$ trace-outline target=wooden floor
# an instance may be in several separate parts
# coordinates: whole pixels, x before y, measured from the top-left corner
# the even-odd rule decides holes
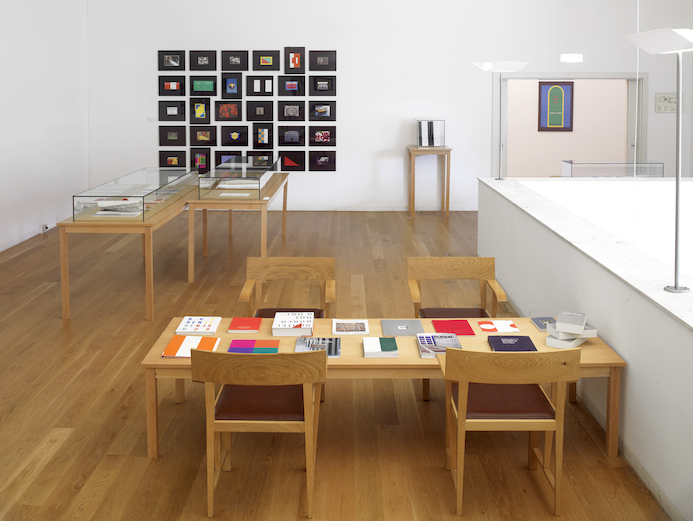
[[[198,251],[195,284],[187,284],[187,214],[176,218],[154,234],[155,321],[145,322],[143,264],[140,237],[119,235],[70,235],[72,320],[61,320],[58,232],[54,229],[0,254],[0,520],[206,520],[203,403],[203,386],[190,383],[184,404],[175,404],[171,380],[159,385],[161,455],[156,461],[146,458],[144,376],[139,363],[172,317],[187,314],[241,315],[244,308],[236,302],[244,280],[245,256],[259,256],[259,215],[251,212],[236,212],[233,235],[228,237],[226,212],[210,215],[210,255],[205,260]],[[454,518],[454,483],[444,468],[443,382],[432,381],[430,402],[422,402],[420,382],[405,380],[328,381],[320,422],[317,458],[315,520],[444,520]],[[413,221],[406,213],[290,212],[285,240],[280,237],[280,215],[270,213],[268,250],[271,256],[335,256],[337,265],[337,317],[411,317],[404,260],[408,256],[476,255],[476,213],[452,212],[448,221],[438,212],[420,212]],[[580,403],[568,406],[565,455],[564,521],[669,519],[623,458],[609,459],[604,454],[604,432]],[[305,484],[302,437],[290,434],[239,434],[234,439],[233,471],[222,476],[216,492],[216,519],[289,520],[305,518]],[[471,520],[553,520],[551,495],[542,475],[525,467],[526,434],[469,433],[466,458],[464,518]],[[469,305],[476,299],[477,285],[442,284],[424,287],[425,306]],[[316,305],[318,287],[270,286],[266,301],[273,305]]]

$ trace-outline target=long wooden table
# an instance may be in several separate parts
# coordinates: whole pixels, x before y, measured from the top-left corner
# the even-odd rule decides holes
[[[341,335],[341,358],[328,358],[327,378],[333,379],[376,378],[405,378],[410,379],[443,378],[436,358],[420,358],[415,336],[397,336],[399,356],[395,358],[363,358],[362,335]],[[158,379],[176,379],[175,400],[181,404],[184,400],[184,380],[191,378],[190,358],[162,358],[161,355],[183,317],[174,317],[141,363],[145,371],[148,456],[152,458],[158,457]],[[603,377],[608,378],[606,445],[607,454],[612,458],[618,455],[618,430],[620,383],[620,369],[626,365],[625,361],[599,338],[593,338],[582,344],[580,377]],[[239,338],[268,339],[280,339],[280,352],[293,352],[296,337],[271,337],[271,319],[263,319],[259,334],[226,334],[231,318],[223,318],[216,336],[221,337],[220,348],[228,347],[232,339]],[[463,349],[490,351],[486,333],[479,328],[477,319],[467,319],[474,330],[475,336],[459,336]],[[513,318],[521,332],[517,334],[530,336],[538,350],[554,350],[544,344],[547,334],[537,330],[528,318]],[[331,319],[315,319],[314,337],[331,337]],[[368,319],[370,336],[382,336],[381,319]],[[430,333],[436,332],[430,319],[421,319],[424,331]]]

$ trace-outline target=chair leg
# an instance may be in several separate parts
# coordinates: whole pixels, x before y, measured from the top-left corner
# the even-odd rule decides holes
[[[422,397],[424,401],[428,401],[430,396],[430,380],[428,379],[423,379],[422,382],[423,386],[422,393]]]
[[[554,515],[559,516],[562,509],[561,495],[562,479],[563,453],[563,432],[556,432],[555,451],[555,462],[554,481],[555,485],[554,494]]]
[[[455,465],[456,481],[456,514],[461,517],[462,513],[463,493],[464,469],[464,460],[466,436],[466,430],[460,428],[460,423],[466,420],[460,416],[458,410],[458,416],[456,432],[456,461]]]
[[[455,439],[454,432],[455,425],[452,408],[452,383],[446,380],[445,383],[445,447],[446,451],[445,470],[451,470],[455,462],[455,450],[456,444],[452,444],[451,440]]]
[[[224,432],[222,435],[222,449],[225,450],[225,456],[222,462],[222,470],[227,472],[232,470],[232,457],[231,453],[232,445],[232,432]]]
[[[213,517],[214,495],[214,484],[215,462],[215,431],[208,426],[206,438],[207,438],[207,447],[206,451],[207,453],[207,489],[208,517]]]
[[[536,470],[538,467],[538,460],[537,456],[535,452],[535,448],[537,448],[539,444],[539,431],[529,431],[528,456],[528,468],[531,470]]]

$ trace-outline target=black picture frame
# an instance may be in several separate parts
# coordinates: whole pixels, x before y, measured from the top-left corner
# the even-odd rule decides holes
[[[305,76],[278,76],[278,96],[305,96]]]
[[[190,96],[217,96],[217,76],[208,75],[210,76],[190,76],[189,80],[190,90]]]
[[[185,96],[185,76],[159,76],[159,96]]]
[[[206,51],[189,51],[189,69],[192,71],[217,71],[216,58],[216,51],[212,50]]]
[[[215,163],[214,161],[215,166],[220,165],[228,160],[232,157],[242,157],[242,152],[238,150],[216,150],[215,153]]]
[[[243,97],[242,74],[240,73],[222,73],[221,88],[221,95],[222,99],[240,99]]]
[[[309,56],[309,71],[336,71],[336,50],[317,50],[315,51],[310,51]]]
[[[238,126],[221,126],[221,146],[228,147],[248,146],[248,126],[242,125]]]
[[[238,100],[225,100],[221,101],[217,100],[215,103],[216,107],[216,121],[241,121],[243,117],[242,114],[242,101]]]
[[[159,126],[159,146],[186,146],[186,126]]]
[[[246,96],[273,96],[274,92],[274,76],[246,76]]]
[[[305,121],[305,102],[297,100],[295,101],[278,101],[278,121]]]
[[[309,76],[309,92],[310,96],[336,96],[336,76],[321,76]]]
[[[210,124],[210,117],[211,105],[210,98],[190,98],[190,124]]]
[[[196,170],[200,173],[205,173],[209,171],[211,167],[211,157],[210,148],[190,148],[190,166],[191,170]]]
[[[305,151],[289,150],[282,150],[278,152],[281,157],[281,162],[280,167],[282,171],[305,171]]]
[[[248,151],[247,154],[248,160],[248,164],[252,166],[259,167],[259,166],[266,167],[272,166],[274,157],[271,151],[264,151],[256,150],[254,151]]]
[[[538,91],[538,131],[556,131],[571,132],[573,129],[573,114],[574,82],[570,81],[540,81]]]
[[[336,146],[336,126],[314,126],[310,125],[308,133],[310,146]]]
[[[336,151],[328,150],[321,150],[319,151],[309,151],[309,171],[336,171]]]
[[[253,149],[273,149],[273,123],[262,122],[262,123],[253,123]]]
[[[189,127],[190,139],[190,146],[216,146],[217,142],[217,126],[210,126],[192,125]]]
[[[305,146],[305,126],[278,126],[278,146]]]
[[[273,108],[273,101],[246,101],[246,121],[274,121]]]
[[[167,151],[159,151],[159,167],[164,168],[185,168],[187,163],[186,162],[186,151],[171,151],[165,150]]]
[[[185,111],[185,101],[181,100],[164,100],[159,102],[159,121],[185,121],[186,114]]]
[[[181,50],[174,51],[160,50],[158,53],[158,71],[180,71],[185,70],[185,51]]]
[[[288,75],[301,74],[305,74],[305,64],[306,56],[305,47],[284,47],[284,73]]]
[[[336,101],[310,101],[308,111],[309,121],[336,121]]]
[[[228,51],[221,50],[221,57],[221,71],[248,71],[248,50]]]
[[[265,70],[276,71],[280,71],[280,51],[276,50],[269,50],[265,51],[261,50],[259,51],[253,51],[253,71],[261,71]]]

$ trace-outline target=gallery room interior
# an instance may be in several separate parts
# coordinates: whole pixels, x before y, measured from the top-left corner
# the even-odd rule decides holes
[[[161,379],[153,403],[158,412],[158,455],[151,458],[150,397],[141,362],[176,316],[247,316],[241,297],[249,257],[334,257],[336,296],[329,317],[348,319],[415,317],[407,285],[407,257],[494,257],[495,279],[508,297],[497,313],[499,318],[556,316],[560,311],[580,311],[625,366],[577,382],[575,399],[567,402],[562,519],[693,519],[693,409],[685,405],[693,390],[693,293],[684,290],[693,286],[693,54],[693,41],[693,4],[688,0],[524,1],[397,3],[227,2],[65,0],[59,4],[39,0],[3,5],[0,12],[11,23],[0,35],[5,50],[0,177],[9,191],[0,212],[0,325],[3,329],[0,410],[0,519],[206,519],[205,393],[202,384]],[[455,519],[455,483],[446,467],[444,378],[431,379],[429,400],[419,378],[329,379],[329,361],[318,430],[313,515],[316,519]],[[289,173],[268,199],[241,206],[188,203],[143,233],[68,228],[87,205],[75,196],[142,169],[204,171],[231,155],[279,157],[278,171]],[[215,517],[223,519],[303,519],[308,515],[303,438],[294,434],[239,433],[234,436],[233,471],[216,476]],[[550,483],[527,467],[525,433],[467,433],[463,519],[554,519]],[[478,283],[446,282],[423,287],[424,305],[442,307],[480,306]],[[315,307],[320,288],[286,282],[267,284],[262,299],[272,307]],[[559,129],[542,128],[543,85],[560,85],[568,107]],[[414,186],[409,148],[420,143],[419,120],[444,122],[443,142],[415,158]],[[682,46],[658,50],[633,36],[664,28],[690,30],[667,36]],[[192,175],[191,198],[198,199],[198,178]]]

